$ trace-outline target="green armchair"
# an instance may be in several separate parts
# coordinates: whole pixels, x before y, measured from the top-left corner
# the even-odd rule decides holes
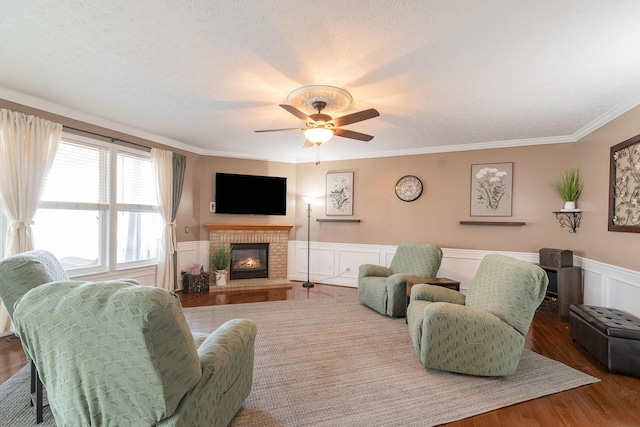
[[[45,283],[57,281],[63,281],[69,279],[61,264],[53,254],[44,250],[33,250],[8,257],[0,262],[0,297],[5,305],[12,323],[15,302],[30,290]],[[44,391],[34,364],[31,361],[31,393],[35,394],[36,424],[43,421],[43,395]]]
[[[508,376],[516,371],[525,343],[525,338],[536,310],[545,296],[548,280],[546,273],[540,267],[527,262],[492,253],[483,259],[471,284],[467,295],[446,288],[424,284],[413,285],[407,316],[410,335],[417,355],[424,367],[479,376]]]
[[[34,362],[47,391],[51,409],[57,424],[67,426],[109,425],[118,426],[137,425],[176,426],[226,426],[241,407],[251,390],[253,370],[254,344],[257,329],[254,321],[243,319],[230,320],[210,334],[192,334],[187,324],[178,297],[172,292],[154,287],[135,285],[128,281],[92,282],[65,281],[45,284],[28,291],[15,305],[14,318],[16,329],[25,349]]]
[[[13,315],[14,305],[17,300],[33,288],[49,282],[70,280],[57,258],[50,252],[43,250],[32,250],[34,251],[25,252],[9,257],[4,260],[0,261],[0,295],[8,311],[10,317],[13,322]]]
[[[395,317],[406,316],[406,275],[419,276],[432,278],[436,277],[442,258],[442,251],[439,247],[429,244],[402,243],[398,246],[391,263],[389,267],[370,264],[364,264],[359,266],[358,289],[359,302],[384,315]]]

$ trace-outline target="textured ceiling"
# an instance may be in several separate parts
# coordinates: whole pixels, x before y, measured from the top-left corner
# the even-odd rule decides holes
[[[156,140],[203,154],[300,162],[316,160],[314,148],[303,148],[303,132],[253,133],[258,129],[298,127],[303,122],[279,107],[291,91],[305,85],[332,85],[348,90],[354,102],[337,116],[375,107],[382,116],[344,127],[376,136],[369,143],[336,137],[319,149],[320,159],[325,160],[573,141],[640,103],[640,1],[564,0],[454,0],[450,1],[330,0],[303,3],[289,0],[172,0],[114,0],[99,2],[68,0],[3,0],[0,16],[0,97]]]

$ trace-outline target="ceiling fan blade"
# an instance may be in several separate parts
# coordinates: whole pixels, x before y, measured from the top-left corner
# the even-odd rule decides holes
[[[278,129],[260,130],[256,130],[253,132],[277,132],[281,131],[298,130],[306,130],[303,128],[281,128],[283,129]]]
[[[340,117],[336,118],[332,120],[335,126],[338,127],[358,122],[376,117],[380,115],[378,111],[374,109],[365,110]]]
[[[341,129],[334,129],[334,135],[339,136],[346,138],[354,139],[368,142],[374,138],[373,136],[353,131],[349,130]]]
[[[314,120],[309,117],[304,113],[291,105],[287,104],[279,104],[279,106],[305,122],[315,122]]]

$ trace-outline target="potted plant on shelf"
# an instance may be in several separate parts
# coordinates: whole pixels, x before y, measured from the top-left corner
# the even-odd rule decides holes
[[[212,264],[216,270],[216,286],[222,286],[226,285],[226,277],[227,273],[226,269],[231,261],[232,251],[226,248],[226,246],[222,245],[215,248],[212,252],[210,256],[210,260]]]
[[[576,209],[576,202],[582,192],[584,185],[582,178],[580,177],[578,169],[574,169],[563,172],[561,180],[553,184],[553,187],[558,194],[565,202],[563,210],[570,211]]]

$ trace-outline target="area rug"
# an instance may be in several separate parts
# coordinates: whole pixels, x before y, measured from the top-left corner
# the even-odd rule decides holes
[[[258,323],[253,385],[250,397],[230,424],[234,427],[331,426],[430,426],[451,422],[503,407],[596,382],[598,379],[525,349],[516,374],[506,378],[482,378],[424,369],[413,349],[404,319],[393,319],[382,316],[358,303],[356,297],[297,301],[283,301],[190,308],[184,310],[193,331],[210,332],[230,318],[250,318]],[[29,371],[24,369],[0,386],[0,426],[33,425],[35,414],[27,402]],[[43,427],[55,426],[50,410],[46,407]]]

